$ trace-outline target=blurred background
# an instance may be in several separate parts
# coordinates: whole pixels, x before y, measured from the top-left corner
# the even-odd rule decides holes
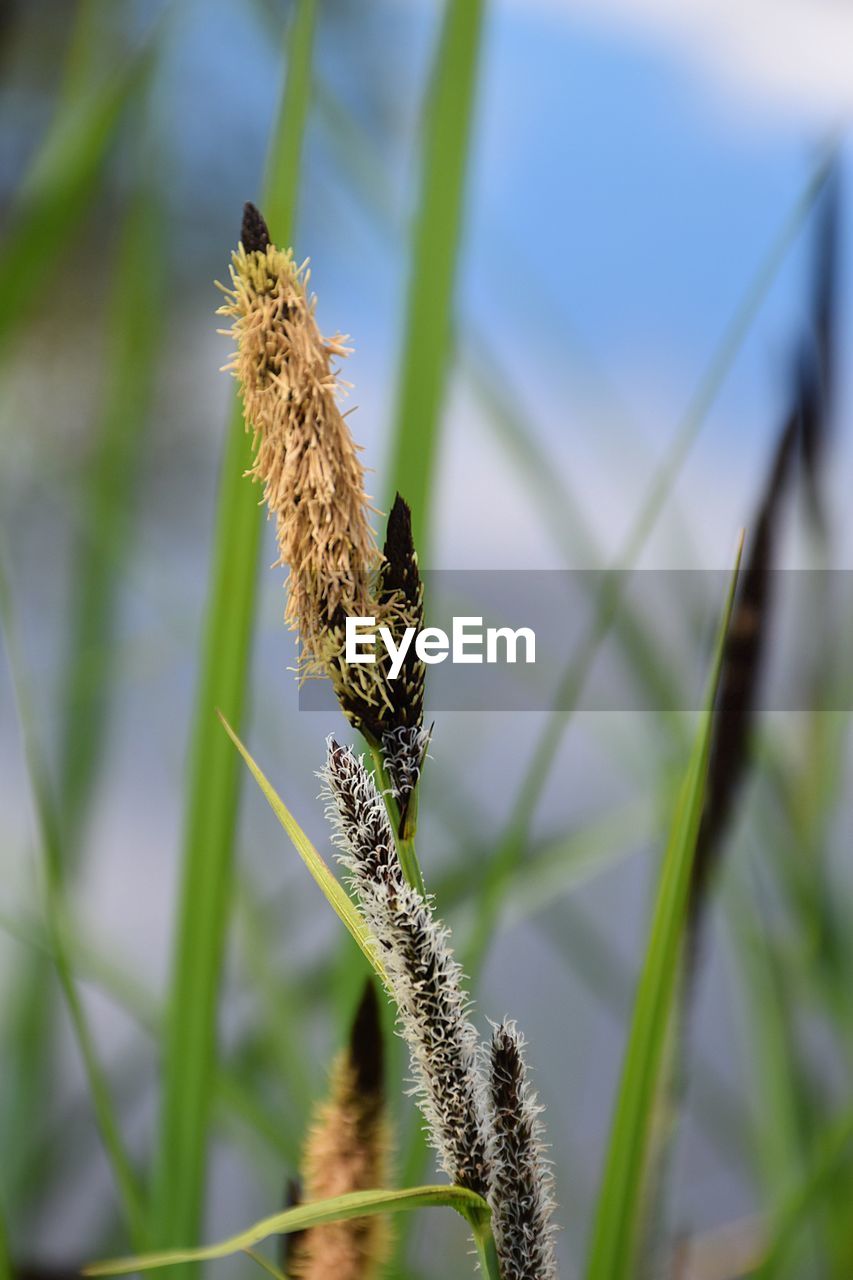
[[[262,201],[279,115],[291,47],[302,61],[304,126],[288,164],[296,258],[310,257],[322,330],[352,334],[349,403],[377,505],[413,484],[422,563],[430,569],[727,568],[740,526],[750,526],[785,414],[830,235],[836,388],[820,461],[820,521],[800,487],[792,494],[774,557],[777,566],[849,568],[851,554],[848,309],[853,283],[847,240],[845,119],[853,104],[853,14],[841,3],[632,0],[490,0],[485,4],[320,0],[301,8],[274,0],[6,0],[0,11],[0,432],[4,592],[30,701],[23,714],[43,766],[55,831],[39,822],[7,665],[0,673],[0,1044],[0,1185],[12,1255],[20,1265],[68,1268],[128,1241],[79,1046],[84,1020],[137,1175],[147,1187],[163,1133],[164,1031],[180,912],[181,869],[195,830],[188,790],[204,739],[225,740],[199,683],[233,394],[215,312],[245,200]],[[693,724],[654,636],[650,647],[670,696],[660,713],[439,713],[421,807],[420,860],[461,949],[484,936],[476,985],[480,1019],[513,1015],[526,1032],[556,1168],[564,1274],[576,1274],[584,1255],[657,861]],[[842,711],[764,716],[751,780],[731,830],[692,1021],[688,1081],[668,1213],[674,1235],[700,1235],[775,1207],[848,1095],[852,1015],[843,998],[849,967],[842,910],[850,902],[847,716]],[[359,991],[352,949],[251,780],[245,782],[232,847],[227,811],[213,837],[227,905],[216,1058],[197,1069],[213,1099],[204,1121],[203,1238],[218,1238],[280,1207],[306,1122]],[[318,848],[329,848],[314,774],[338,715],[300,711],[271,528],[264,526],[243,738]],[[406,1224],[393,1275],[466,1275],[464,1229],[444,1216]],[[838,574],[837,595],[806,621],[819,637],[823,676],[843,682],[850,599]],[[419,1166],[412,1111],[393,1079],[401,1178]],[[240,612],[255,563],[236,557],[220,578],[222,617]],[[50,903],[59,903],[79,1012],[55,977]],[[224,767],[195,792],[213,805],[243,771],[226,742]],[[686,626],[701,665],[710,644],[673,598],[665,626]],[[494,871],[510,828],[524,837]],[[534,805],[519,793],[533,763]],[[535,752],[550,731],[546,769]]]

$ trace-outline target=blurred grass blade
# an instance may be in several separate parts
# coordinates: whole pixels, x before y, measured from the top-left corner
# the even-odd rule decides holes
[[[74,608],[66,670],[60,763],[60,806],[67,840],[73,854],[102,754],[114,665],[114,621],[131,529],[131,516],[141,442],[153,393],[163,318],[165,228],[158,200],[153,190],[142,190],[129,210],[119,249],[109,327],[111,346],[108,358],[109,380],[91,464],[82,543],[75,561]]]
[[[139,193],[128,214],[119,247],[109,327],[111,346],[104,408],[96,434],[78,549],[74,561],[70,634],[66,651],[60,741],[58,795],[63,831],[61,877],[66,878],[77,860],[82,830],[102,755],[115,668],[114,621],[128,548],[137,462],[155,378],[159,335],[162,331],[162,220],[152,191]],[[31,1122],[39,1092],[48,1086],[50,1023],[53,1009],[48,968],[36,957],[17,974],[9,1011],[9,1048],[2,1096],[3,1126],[11,1151],[23,1159],[31,1133]],[[9,1163],[8,1184],[25,1198],[31,1188],[19,1180],[19,1159]]]
[[[387,987],[387,976],[370,943],[369,935],[354,904],[324,860],[304,832],[225,718],[220,713],[220,718],[229,736],[247,765],[272,809],[310,873],[380,979]]]
[[[244,1250],[246,1256],[253,1261],[276,1280],[289,1280],[282,1271],[260,1253],[252,1248]]]
[[[731,615],[741,552],[739,548],[719,631],[708,694],[684,783],[680,792],[663,861],[646,954],[638,986],[613,1119],[608,1152],[598,1200],[587,1272],[588,1280],[629,1280],[635,1273],[635,1253],[639,1241],[644,1194],[644,1176],[653,1124],[653,1106],[658,1092],[671,1021],[681,948],[683,943],[690,876],[701,816],[710,749],[713,708],[720,677],[723,651]]]
[[[66,48],[59,97],[59,108],[63,109],[87,93],[102,64],[102,42],[108,25],[105,20],[112,0],[76,0],[74,23]]]
[[[446,0],[443,27],[434,65],[424,128],[419,204],[414,225],[406,326],[388,484],[390,494],[401,493],[411,507],[414,535],[422,563],[429,563],[429,512],[442,409],[450,356],[453,300],[484,0]]]
[[[0,1280],[13,1280],[14,1275],[11,1257],[11,1249],[4,1207],[0,1205]]]
[[[246,472],[250,464],[250,444],[235,397],[223,461],[209,599],[193,725],[180,891],[166,1036],[160,1138],[152,1197],[153,1236],[162,1246],[193,1241],[197,1237],[204,1194],[207,1130],[216,1057],[216,1012],[230,901],[240,766],[232,747],[216,725],[215,710],[218,706],[239,730],[245,711],[263,515]],[[310,95],[315,0],[299,0],[287,39],[287,77],[268,162],[265,205],[272,235],[280,245],[291,241],[302,142]]]
[[[182,1263],[221,1259],[243,1252],[273,1235],[288,1234],[329,1223],[386,1213],[394,1213],[430,1207],[451,1207],[471,1222],[489,1218],[488,1206],[477,1194],[460,1187],[443,1185],[419,1187],[401,1190],[383,1190],[356,1192],[286,1210],[261,1220],[252,1227],[217,1244],[192,1249],[176,1250],[93,1264],[83,1269],[83,1274],[95,1276],[124,1274],[170,1266]]]
[[[109,1088],[77,989],[69,956],[62,900],[62,882],[59,868],[62,863],[62,836],[59,818],[52,795],[46,763],[37,740],[34,715],[24,668],[10,585],[6,575],[4,552],[0,546],[0,615],[19,718],[26,766],[32,792],[42,857],[47,923],[58,977],[84,1067],[87,1085],[99,1130],[123,1206],[131,1239],[137,1249],[145,1243],[144,1222],[141,1193],[122,1139]]]
[[[809,1223],[811,1217],[823,1198],[837,1189],[837,1182],[853,1152],[853,1112],[847,1112],[832,1128],[819,1145],[810,1170],[802,1182],[789,1196],[778,1215],[764,1259],[754,1274],[754,1280],[775,1280],[789,1260],[798,1236]]]
[[[17,199],[9,217],[9,229],[0,250],[0,350],[7,351],[14,332],[20,329],[21,318],[36,298],[50,292],[45,288],[60,255],[72,237],[92,201],[93,193],[107,153],[127,106],[144,84],[153,65],[157,39],[156,32],[143,49],[88,95],[63,106],[20,187]]]

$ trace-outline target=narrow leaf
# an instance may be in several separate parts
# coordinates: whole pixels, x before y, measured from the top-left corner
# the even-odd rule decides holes
[[[254,777],[271,808],[286,832],[298,854],[334,910],[382,981],[387,985],[387,976],[371,944],[370,936],[354,904],[325,861],[300,826],[222,713],[218,712],[219,719]]]
[[[469,1190],[453,1186],[424,1186],[410,1189],[357,1192],[289,1209],[261,1220],[245,1231],[216,1244],[185,1250],[174,1250],[96,1263],[84,1268],[83,1274],[94,1276],[127,1274],[181,1264],[221,1259],[249,1250],[272,1235],[288,1234],[334,1222],[386,1213],[395,1213],[430,1207],[451,1207],[472,1223],[488,1221],[489,1211],[484,1199]]]
[[[712,729],[712,714],[721,672],[723,650],[733,604],[742,545],[741,539],[719,630],[711,679],[686,776],[678,799],[662,867],[644,964],[639,982],[614,1115],[604,1175],[598,1201],[587,1274],[588,1280],[628,1280],[634,1273],[635,1254],[639,1240],[644,1194],[644,1178],[654,1122],[654,1103],[664,1065],[686,919],[689,886],[703,804]]]

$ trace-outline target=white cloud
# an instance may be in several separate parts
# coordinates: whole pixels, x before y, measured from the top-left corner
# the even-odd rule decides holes
[[[853,7],[848,0],[538,0],[538,4],[553,14],[582,15],[586,20],[648,34],[675,45],[726,89],[757,96],[782,109],[811,113],[828,121],[853,113]],[[512,0],[527,6],[531,0]]]

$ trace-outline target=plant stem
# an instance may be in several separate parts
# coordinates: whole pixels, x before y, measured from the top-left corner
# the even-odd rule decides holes
[[[416,850],[414,836],[403,834],[399,808],[384,763],[380,748],[368,743],[376,774],[380,791],[383,797],[394,834],[398,854],[403,873],[409,885],[418,891],[422,896],[426,897],[426,887]]]
[[[500,1269],[490,1220],[483,1217],[476,1220],[470,1219],[479,1263],[482,1275],[488,1280],[500,1280]]]

